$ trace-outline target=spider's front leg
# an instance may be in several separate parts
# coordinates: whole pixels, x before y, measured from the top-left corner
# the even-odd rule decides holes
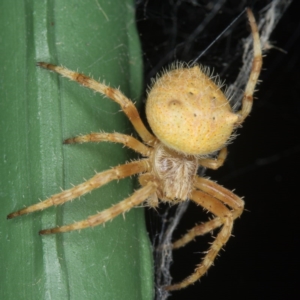
[[[134,175],[139,173],[143,173],[148,171],[149,167],[149,163],[147,159],[143,159],[145,160],[136,161],[115,167],[111,169],[97,174],[90,179],[70,189],[64,191],[36,204],[20,210],[9,214],[7,217],[9,219],[29,213],[47,208],[56,205],[62,204],[66,202],[79,197],[91,191],[104,185],[113,180],[120,179]]]
[[[76,230],[80,230],[89,227],[93,227],[104,223],[108,221],[113,219],[120,214],[126,212],[135,206],[139,205],[148,198],[152,194],[156,192],[157,186],[154,182],[149,182],[148,184],[135,192],[129,197],[117,204],[95,215],[89,217],[85,220],[73,223],[73,224],[63,226],[49,229],[42,230],[38,233],[43,234],[49,234],[67,232]]]
[[[233,209],[232,214],[234,219],[238,218],[242,214],[244,207],[244,201],[239,197],[227,189],[210,180],[200,177],[196,177],[195,184],[194,186],[199,189],[214,197]],[[210,232],[219,227],[223,224],[221,218],[217,217],[212,220],[194,227],[186,234],[175,242],[173,244],[173,249],[179,248],[184,246],[188,243],[194,240],[195,236],[200,236]]]
[[[178,248],[183,246],[194,239],[197,235],[203,235],[223,225],[223,226],[215,239],[206,255],[196,269],[193,274],[177,284],[165,287],[168,291],[181,289],[193,283],[203,276],[210,267],[221,249],[227,242],[231,234],[234,220],[243,213],[244,204],[243,200],[228,190],[217,184],[207,179],[199,177],[196,177],[194,185],[196,189],[192,193],[190,198],[195,202],[214,214],[216,218],[203,224],[196,226],[180,239],[173,244],[173,248]],[[228,206],[234,209],[232,211],[227,208]]]

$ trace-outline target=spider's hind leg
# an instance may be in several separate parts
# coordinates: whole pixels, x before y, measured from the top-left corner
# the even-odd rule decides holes
[[[251,10],[247,8],[247,13],[249,21],[251,28],[253,40],[253,59],[252,66],[249,78],[247,83],[242,101],[242,109],[238,113],[240,117],[238,123],[241,124],[249,114],[251,112],[253,101],[253,94],[261,71],[262,65],[262,52],[259,34],[258,28],[253,14]]]
[[[76,72],[70,70],[66,68],[48,63],[42,62],[37,63],[38,66],[55,72],[61,75],[79,83],[81,85],[88,88],[100,93],[108,97],[112,100],[119,104],[139,135],[146,144],[153,145],[155,144],[157,140],[148,130],[143,123],[135,106],[133,102],[126,97],[119,89],[114,89],[83,74]]]
[[[97,133],[93,133],[85,135],[77,136],[73,138],[65,139],[64,144],[84,143],[89,142],[101,142],[105,141],[117,143],[120,143],[142,155],[145,157],[149,157],[150,155],[151,149],[136,139],[129,135],[127,135],[119,133],[112,133],[101,132]]]
[[[227,147],[225,147],[221,149],[216,159],[206,158],[198,159],[198,164],[204,167],[215,170],[222,166],[227,156]]]

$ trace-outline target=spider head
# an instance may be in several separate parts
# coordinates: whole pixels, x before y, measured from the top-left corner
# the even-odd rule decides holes
[[[149,124],[154,133],[160,141],[168,147],[186,155],[206,155],[218,150],[224,146],[230,138],[238,120],[238,115],[233,113],[228,100],[221,90],[221,84],[212,79],[206,71],[197,66],[190,68],[182,66],[164,73],[161,77],[157,79],[149,92],[146,107],[146,113]]]

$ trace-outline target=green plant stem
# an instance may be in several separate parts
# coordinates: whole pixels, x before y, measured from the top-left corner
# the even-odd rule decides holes
[[[136,208],[127,213],[125,220],[120,216],[106,225],[71,233],[43,236],[38,235],[39,230],[84,219],[122,200],[132,193],[136,181],[130,179],[114,182],[85,196],[59,207],[55,207],[7,221],[6,214],[45,199],[53,194],[77,184],[99,172],[134,158],[135,154],[119,145],[109,143],[74,145],[63,145],[62,141],[67,138],[96,131],[118,132],[129,134],[134,130],[116,103],[57,75],[36,67],[36,62],[43,61],[59,64],[92,76],[120,89],[135,102],[141,94],[141,55],[134,20],[134,8],[131,0],[97,1],[62,1],[28,0],[13,2],[4,1],[0,4],[1,16],[0,48],[1,58],[0,107],[0,170],[1,174],[0,187],[1,208],[0,213],[0,236],[1,240],[0,263],[0,299],[131,299],[153,299],[152,258],[144,221],[143,208]]]

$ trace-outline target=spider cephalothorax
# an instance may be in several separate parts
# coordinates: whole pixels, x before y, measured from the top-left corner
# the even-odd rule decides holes
[[[222,166],[227,154],[226,147],[236,127],[241,124],[251,111],[254,89],[262,66],[262,57],[258,31],[252,12],[248,9],[247,13],[251,28],[253,39],[254,57],[251,71],[242,102],[242,108],[237,113],[233,112],[226,96],[221,90],[218,82],[214,82],[203,69],[196,65],[190,67],[180,64],[168,71],[158,78],[149,92],[146,108],[146,115],[154,135],[150,133],[144,125],[134,104],[117,89],[113,89],[86,76],[69,70],[65,68],[42,62],[37,64],[41,67],[54,71],[83,85],[107,96],[119,104],[130,120],[143,142],[139,141],[131,136],[118,133],[93,133],[64,140],[65,144],[106,141],[120,143],[134,150],[145,158],[128,163],[97,174],[85,182],[51,197],[39,203],[9,214],[8,219],[55,205],[64,203],[80,196],[113,180],[120,179],[139,173],[139,181],[142,187],[126,199],[115,205],[82,221],[59,227],[40,231],[41,234],[47,234],[71,231],[102,224],[146,201],[151,206],[157,206],[160,201],[176,203],[190,199],[212,213],[215,218],[190,230],[187,234],[173,244],[174,249],[183,246],[192,240],[197,235],[203,235],[221,226],[221,228],[201,264],[197,266],[193,274],[179,283],[164,288],[168,290],[175,290],[183,288],[195,282],[209,269],[219,251],[228,240],[231,234],[234,219],[241,215],[244,205],[243,200],[228,190],[207,179],[197,176],[197,170],[199,166],[216,169]],[[211,157],[216,151],[220,151],[216,159]]]

